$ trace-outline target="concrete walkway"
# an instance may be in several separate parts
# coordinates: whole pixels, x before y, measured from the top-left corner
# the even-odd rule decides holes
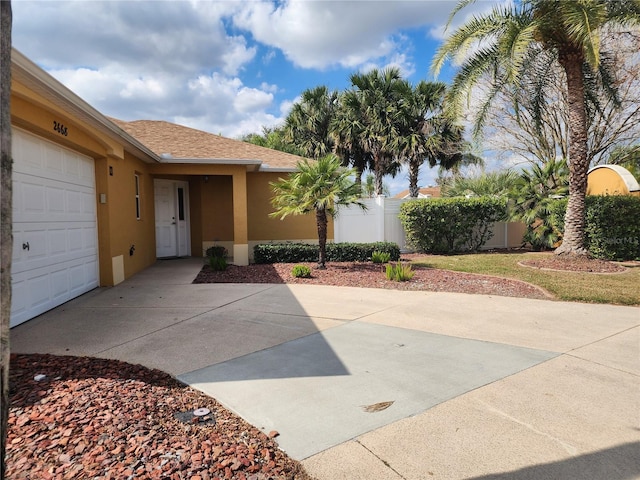
[[[573,479],[640,479],[640,308],[471,295],[298,285],[190,284],[203,262],[199,259],[162,261],[116,287],[95,290],[12,330],[12,352],[84,355],[118,359],[164,370],[215,398],[260,429],[278,431],[280,447],[319,479]]]

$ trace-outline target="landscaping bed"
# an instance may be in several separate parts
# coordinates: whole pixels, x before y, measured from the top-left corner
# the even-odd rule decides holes
[[[544,254],[534,258],[524,260],[519,263],[524,266],[541,269],[561,271],[569,271],[587,273],[600,273],[604,274],[621,273],[626,271],[625,267],[615,262],[591,258],[585,256],[575,257],[569,257],[550,254]]]
[[[205,264],[193,283],[256,283],[325,285],[351,287],[378,288],[417,291],[441,291],[545,299],[550,297],[542,288],[520,281],[492,276],[457,272],[432,268],[414,267],[415,275],[410,281],[402,282],[390,281],[385,278],[385,265],[368,262],[326,262],[326,269],[319,269],[315,263],[290,263],[254,264],[247,266],[229,265],[225,271],[215,271]],[[296,278],[291,273],[294,265],[307,265],[311,270],[311,278]],[[404,256],[403,261],[421,257],[418,255]]]
[[[6,461],[8,479],[169,479],[211,480],[220,478],[243,480],[291,479],[310,480],[298,462],[291,459],[278,448],[275,431],[266,435],[220,405],[215,399],[182,384],[166,373],[118,361],[84,357],[35,355],[12,355],[11,363],[9,424]],[[214,422],[194,423],[191,411],[200,408],[210,409]],[[186,423],[176,416],[186,412]],[[45,375],[39,382],[34,379],[35,375]]]

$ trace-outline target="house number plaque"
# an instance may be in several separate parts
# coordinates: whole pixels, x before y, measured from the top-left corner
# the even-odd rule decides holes
[[[54,120],[53,123],[53,130],[64,136],[68,136],[68,131],[67,127],[60,123]]]

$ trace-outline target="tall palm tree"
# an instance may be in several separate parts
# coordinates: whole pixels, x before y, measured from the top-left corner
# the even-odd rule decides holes
[[[336,206],[355,204],[364,209],[365,205],[360,201],[361,193],[360,186],[352,182],[353,170],[344,168],[337,156],[331,154],[316,160],[303,160],[298,163],[296,172],[292,173],[286,178],[270,184],[274,193],[272,204],[276,210],[269,216],[283,219],[289,215],[298,215],[315,212],[319,244],[319,268],[325,268],[328,216],[335,216],[337,212]]]
[[[355,170],[355,182],[362,185],[362,177],[364,170],[374,170],[372,155],[365,150],[363,143],[363,123],[360,114],[360,108],[350,108],[347,101],[355,92],[349,91],[339,95],[338,107],[335,115],[330,127],[335,144],[334,148],[336,154],[342,159],[342,163],[345,167],[351,165]],[[353,99],[349,101],[354,105]]]
[[[295,103],[285,121],[284,130],[284,139],[301,150],[305,157],[317,159],[333,152],[334,146],[333,138],[330,133],[330,126],[338,104],[338,92],[329,90],[326,86],[320,86],[305,90],[302,94],[300,101]]]
[[[5,479],[5,459],[6,439],[9,409],[9,375],[10,347],[9,340],[11,304],[11,272],[12,250],[12,160],[11,137],[10,97],[11,85],[11,60],[12,10],[10,1],[0,1],[0,216],[2,220],[0,224],[0,295],[0,430],[0,478]]]
[[[394,148],[394,140],[400,133],[400,118],[402,114],[402,105],[408,95],[409,84],[402,79],[399,69],[395,68],[389,68],[382,71],[375,69],[367,73],[360,73],[352,74],[350,78],[353,88],[345,93],[343,103],[346,108],[354,112],[352,116],[353,120],[358,123],[356,127],[361,135],[361,145],[364,151],[371,155],[371,159],[374,165],[374,170],[376,185],[376,194],[383,195],[383,176],[398,167],[394,162],[396,155]]]
[[[443,169],[448,170],[454,168],[463,160],[463,156],[468,149],[467,144],[463,139],[463,128],[446,117],[443,113],[443,103],[446,87],[445,83],[420,81],[415,87],[407,89],[408,98],[403,104],[405,114],[401,117],[402,125],[401,133],[395,140],[399,155],[406,160],[409,168],[409,196],[417,199],[419,192],[418,179],[420,166],[426,161],[433,167],[439,164]]]
[[[601,62],[600,39],[603,27],[640,25],[640,0],[522,0],[506,6],[496,6],[490,13],[475,17],[452,33],[439,49],[434,57],[432,69],[437,73],[448,59],[463,53],[468,54],[454,80],[450,92],[451,99],[458,105],[480,79],[488,75],[493,82],[478,115],[479,125],[496,95],[508,86],[517,86],[527,69],[536,63],[535,59],[546,57],[551,62],[558,62],[565,75],[568,105],[569,135],[569,199],[565,219],[564,241],[555,253],[574,254],[588,254],[584,243],[586,186],[589,163],[587,152],[587,111],[585,97],[585,85],[598,71],[606,79],[606,66]],[[476,0],[461,0],[454,10],[451,17]]]

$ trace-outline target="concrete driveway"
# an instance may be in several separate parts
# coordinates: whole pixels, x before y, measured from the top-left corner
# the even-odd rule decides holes
[[[640,478],[640,308],[458,294],[296,285],[191,285],[202,259],[162,261],[118,286],[95,290],[12,330],[12,352],[84,355],[118,359],[164,370],[212,396],[262,430],[278,430],[280,446],[319,479],[538,479],[542,478],[621,479]]]

